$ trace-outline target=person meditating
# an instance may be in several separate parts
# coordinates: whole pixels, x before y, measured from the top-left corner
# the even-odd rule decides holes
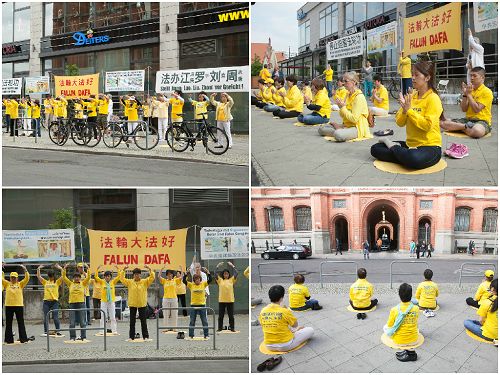
[[[298,115],[298,121],[307,125],[312,125],[328,123],[330,121],[331,107],[331,103],[323,81],[320,79],[316,78],[311,82],[313,98],[304,95],[304,99],[308,109],[314,111],[310,114],[304,115],[302,114]]]
[[[462,99],[460,103],[460,108],[465,114],[465,118],[453,119],[445,119],[440,122],[441,128],[446,131],[460,131],[473,138],[481,138],[490,133],[492,124],[492,117],[491,113],[493,98],[493,94],[491,90],[484,85],[485,77],[485,70],[481,67],[476,67],[471,70],[470,78],[472,83],[468,84],[462,83]]]
[[[464,327],[475,335],[488,341],[498,340],[498,302],[497,297],[498,279],[494,279],[491,283],[490,288],[490,297],[484,300],[477,312],[480,317],[480,321],[474,320],[464,320]]]
[[[337,97],[336,102],[340,109],[339,114],[343,121],[342,125],[331,121],[330,124],[321,126],[318,130],[319,134],[323,136],[330,136],[335,137],[336,141],[343,142],[358,138],[372,138],[369,129],[368,119],[367,121],[369,111],[365,97],[359,88],[359,76],[355,71],[348,72],[343,75],[343,81],[348,93],[347,97],[345,101]]]
[[[286,83],[288,88],[286,92],[280,91],[277,93],[283,98],[283,102],[285,109],[276,109],[272,114],[282,119],[285,118],[292,118],[296,117],[301,114],[303,110],[304,100],[302,94],[300,90],[297,86],[297,78],[292,75],[286,77]]]
[[[371,155],[378,160],[400,164],[408,168],[419,170],[430,167],[440,162],[442,152],[441,148],[442,142],[439,123],[443,110],[442,104],[434,86],[434,66],[432,62],[426,61],[419,61],[412,67],[412,82],[414,90],[404,95],[400,92],[399,101],[401,107],[396,115],[396,122],[399,127],[406,127],[406,141],[393,141],[384,137],[379,138],[379,143],[371,146]]]
[[[486,270],[484,274],[484,278],[480,285],[479,285],[474,298],[468,297],[466,300],[467,305],[471,306],[475,308],[479,308],[483,301],[490,297],[490,285],[494,277],[494,270]]]
[[[357,271],[358,280],[351,285],[349,293],[349,302],[352,308],[355,310],[361,311],[357,315],[357,319],[365,319],[367,314],[362,311],[370,310],[377,305],[378,301],[377,299],[370,299],[373,295],[373,285],[366,280],[367,272],[365,268],[359,268]]]
[[[373,78],[375,86],[372,91],[372,95],[370,99],[374,105],[369,106],[369,112],[370,116],[387,116],[389,111],[389,99],[388,92],[386,88],[382,83],[382,79],[380,75],[375,75]]]

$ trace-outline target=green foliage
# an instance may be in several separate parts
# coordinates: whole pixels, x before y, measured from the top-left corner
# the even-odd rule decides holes
[[[258,76],[261,69],[262,69],[263,65],[260,60],[258,56],[255,53],[251,66],[251,75],[254,76]]]
[[[324,74],[323,73],[323,72],[326,68],[327,67],[322,65],[318,65],[316,66],[315,67],[316,72],[317,70],[318,75]]]
[[[75,64],[67,64],[65,68],[65,74],[68,76],[78,76],[79,74],[79,69],[77,65]]]
[[[53,210],[54,223],[49,224],[49,229],[69,229],[74,227],[74,223],[76,218],[73,214],[73,208],[64,208],[60,209]]]

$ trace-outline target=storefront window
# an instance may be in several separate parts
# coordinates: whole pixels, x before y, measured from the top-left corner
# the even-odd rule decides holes
[[[337,32],[338,30],[338,17],[337,4],[333,4],[328,7],[320,13],[320,38],[322,38]]]
[[[393,9],[397,8],[397,3],[393,2],[385,2],[383,3],[382,3],[384,8],[384,12],[387,12]]]
[[[44,6],[44,14],[43,12],[44,18],[44,36],[51,36],[53,32],[53,3],[45,3]]]
[[[12,63],[3,63],[2,66],[2,78],[12,78],[13,74],[13,72]]]
[[[347,3],[345,7],[345,29],[346,29],[353,26],[354,24],[354,18],[353,9],[354,11],[353,3]]]
[[[380,15],[384,12],[384,4],[381,2],[370,2],[368,3],[367,4],[367,19],[370,19],[376,17]]]
[[[3,3],[2,6],[2,43],[8,43],[13,42],[13,3]]]
[[[367,6],[366,3],[363,3],[358,2],[354,3],[354,25],[356,25],[365,21],[366,19],[366,10]]]
[[[15,63],[14,64],[14,73],[27,72],[29,72],[29,63],[27,62],[17,62]]]
[[[30,39],[30,25],[31,9],[27,8],[19,11],[14,11],[14,41],[19,41],[26,40]]]

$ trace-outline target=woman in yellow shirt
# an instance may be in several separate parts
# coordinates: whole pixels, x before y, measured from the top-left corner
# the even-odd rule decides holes
[[[31,108],[32,122],[32,129],[35,130],[37,136],[41,138],[41,129],[40,122],[41,108],[39,100],[35,100],[30,103]],[[31,136],[35,136],[34,132]]]
[[[85,317],[86,311],[80,309],[86,309],[85,296],[85,290],[89,284],[90,280],[90,273],[88,270],[85,277],[82,281],[81,277],[82,275],[78,268],[73,275],[73,280],[70,280],[66,275],[66,269],[68,265],[67,263],[62,270],[62,276],[63,280],[69,289],[69,309],[78,309],[76,310],[70,311],[70,340],[86,340],[86,331],[87,321]],[[77,338],[75,329],[76,323],[79,323],[81,330],[81,336]],[[84,263],[81,269],[88,268],[88,265]]]
[[[325,76],[326,87],[328,92],[328,97],[331,97],[332,95],[333,83],[333,76],[334,72],[330,64],[327,64],[327,66],[323,73]]]
[[[19,104],[19,105],[22,109],[22,114],[23,120],[22,120],[24,132],[20,135],[28,136],[31,134],[29,131],[31,127],[31,108],[30,99],[22,98]]]
[[[285,78],[288,89],[286,92],[279,92],[279,94],[283,99],[285,110],[274,110],[273,115],[282,118],[294,118],[301,114],[303,110],[304,100],[301,92],[297,86],[297,79],[294,75],[290,75]]]
[[[398,66],[398,72],[401,76],[402,80],[402,93],[405,95],[409,93],[409,91],[412,87],[412,62],[409,56],[404,57],[404,51],[401,51],[401,55]]]
[[[231,96],[224,92],[220,94],[220,102],[215,100],[216,93],[212,93],[210,97],[210,101],[212,105],[216,107],[216,114],[217,128],[223,130],[227,136],[228,140],[228,147],[232,148],[233,145],[231,133],[231,122],[233,118],[231,111],[234,105],[234,102]],[[222,148],[225,146],[219,144],[214,147],[217,148]],[[220,142],[220,139],[217,140]]]
[[[47,270],[48,281],[41,276],[41,269],[44,267],[41,264],[37,269],[37,277],[39,281],[44,287],[43,307],[44,323],[44,334],[40,335],[44,337],[48,334],[49,330],[49,321],[50,317],[46,317],[49,312],[52,311],[52,315],[54,322],[56,330],[60,329],[60,323],[58,315],[59,311],[59,288],[63,280],[61,275],[56,281],[54,270]],[[58,336],[62,336],[61,332],[56,332],[55,335]],[[61,268],[57,263],[55,267],[60,269]]]
[[[182,283],[182,280],[179,278],[175,278],[175,270],[166,270],[166,278],[162,278],[162,274],[165,269],[166,268],[162,268],[158,273],[158,277],[160,282],[163,286],[164,293],[162,300],[162,308],[172,308],[175,310],[163,310],[163,324],[166,326],[173,327],[177,327],[178,309],[178,302],[177,298],[176,287]],[[166,330],[168,331],[176,331],[172,328]],[[181,266],[179,270],[182,270]]]
[[[183,119],[182,115],[183,111],[184,100],[182,96],[182,92],[179,90],[175,90],[172,94],[172,96],[169,101],[171,108],[171,119],[172,123],[180,123],[184,120]]]
[[[134,97],[136,96],[127,96],[123,97],[120,97],[120,102],[125,106],[124,114],[127,118],[128,122],[127,123],[128,132],[131,136],[135,130],[137,126],[138,116],[138,108],[142,105],[139,100]]]
[[[206,298],[205,289],[212,280],[210,273],[206,268],[202,268],[205,272],[207,276],[207,281],[203,282],[201,276],[201,275],[196,274],[192,276],[192,282],[188,280],[188,275],[191,276],[191,271],[183,277],[183,282],[191,292],[191,307],[195,307],[202,308],[206,307]],[[194,329],[197,315],[199,315],[203,326],[204,338],[208,338],[209,334],[208,328],[207,311],[206,309],[190,309],[189,337],[194,338]]]
[[[305,115],[301,114],[298,117],[298,121],[307,125],[312,125],[328,123],[330,121],[331,109],[331,104],[330,99],[326,90],[324,86],[323,80],[316,78],[311,82],[312,88],[312,93],[314,97],[305,96],[304,99],[308,109],[314,111],[310,114]]]
[[[236,267],[230,262],[226,262],[232,269],[232,276],[229,269],[225,269],[221,272],[218,272],[218,268],[224,264],[221,261],[216,267],[214,274],[216,275],[216,282],[219,288],[219,304],[218,327],[217,331],[219,332],[223,330],[223,323],[226,309],[229,317],[229,330],[235,333],[234,314],[234,284],[236,283],[238,274]]]
[[[99,277],[99,271],[102,266],[99,266],[96,271],[94,277],[94,288],[96,285],[100,285],[101,291],[101,295],[100,304],[101,308],[105,313],[107,318],[109,318],[111,322],[111,331],[113,334],[117,334],[117,323],[115,315],[115,304],[116,296],[115,289],[116,285],[119,281],[119,275],[120,271],[116,265],[115,268],[118,273],[117,277],[112,280],[112,274],[109,270],[104,272],[104,280]],[[100,321],[100,328],[104,329],[104,316],[105,315],[101,314]]]
[[[166,143],[166,133],[168,126],[168,111],[169,103],[166,99],[164,95],[160,94],[158,96],[158,100],[154,99],[152,100],[152,104],[157,110],[158,133],[159,135],[160,143]]]
[[[17,100],[13,98],[4,101],[4,103],[6,107],[6,111],[10,111],[9,112],[10,123],[9,124],[10,136],[17,136],[19,135],[17,126],[18,112],[19,104]]]
[[[477,336],[489,341],[498,340],[498,299],[497,295],[498,283],[498,279],[494,279],[490,285],[490,297],[484,300],[476,313],[481,317],[480,321],[474,320],[465,320],[464,323],[465,328]]]
[[[310,84],[308,80],[303,81],[303,82],[301,91],[303,96],[304,102],[306,105],[308,100],[310,101],[313,97],[313,93]]]
[[[273,112],[277,110],[284,110],[283,96],[280,94],[282,93],[286,95],[286,91],[284,87],[284,78],[276,78],[274,81],[274,86],[271,86],[270,88],[272,96],[272,104],[270,103],[266,104],[263,108],[265,112]]]
[[[325,136],[333,136],[339,143],[358,138],[372,138],[369,128],[368,119],[368,107],[365,97],[359,88],[359,76],[355,71],[348,72],[343,75],[343,81],[348,93],[347,97],[345,101],[339,98],[335,99],[340,110],[339,114],[343,121],[341,125],[333,121],[326,125],[321,126],[318,130],[320,135]]]
[[[337,89],[333,91],[333,92],[331,96],[333,100],[332,109],[334,111],[339,111],[340,109],[338,105],[336,103],[338,98],[345,102],[349,93],[348,92],[344,85],[344,83],[342,79],[342,77],[340,77],[337,82]]]
[[[194,107],[194,119],[198,126],[198,130],[200,130],[204,119],[208,120],[208,107],[210,104],[210,99],[203,90],[198,95],[198,100],[196,101],[188,98],[189,103]]]
[[[17,272],[10,272],[10,281],[7,281],[2,275],[2,286],[5,291],[5,329],[4,342],[8,344],[13,344],[14,340],[12,332],[12,326],[14,314],[18,323],[19,339],[22,344],[35,338],[33,337],[28,338],[26,332],[24,321],[24,311],[23,288],[28,284],[30,276],[25,266],[21,265],[25,275],[24,279],[19,283],[19,276]]]
[[[266,79],[265,83],[261,91],[261,97],[263,99],[255,104],[257,108],[263,109],[266,105],[270,104],[274,104],[273,98],[273,94],[274,80],[271,78],[267,78],[269,79]]]
[[[413,65],[413,80],[414,91],[404,95],[400,93],[399,103],[401,107],[396,115],[396,122],[399,127],[406,126],[406,141],[394,142],[384,137],[380,138],[378,144],[371,146],[371,155],[375,158],[380,160],[399,164],[412,169],[423,169],[434,165],[440,161],[442,152],[441,148],[442,142],[440,128],[440,118],[443,112],[442,103],[434,87],[434,64],[429,61],[420,61]]]

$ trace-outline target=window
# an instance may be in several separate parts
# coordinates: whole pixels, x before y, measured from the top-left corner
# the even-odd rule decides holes
[[[296,226],[295,230],[300,231],[310,231],[312,230],[311,219],[311,211],[310,207],[300,207],[295,209],[295,220]]]
[[[432,209],[432,205],[433,201],[431,200],[421,200],[420,203],[420,209]]]
[[[13,68],[12,63],[3,63],[2,66],[2,78],[12,78],[13,74]]]
[[[302,47],[310,44],[310,20],[308,20],[300,25],[299,26],[299,47]]]
[[[44,3],[44,27],[44,36],[51,36],[53,32],[53,16],[54,18],[53,11],[54,13],[53,3]]]
[[[13,42],[13,3],[3,3],[2,6],[2,43],[8,43]]]
[[[251,209],[251,230],[252,232],[256,232],[257,231],[256,224],[255,213],[254,209]]]
[[[354,4],[354,25],[356,25],[365,21],[366,19],[366,3],[356,2]]]
[[[459,231],[468,232],[470,227],[470,213],[471,209],[466,207],[459,207],[456,209],[455,216],[455,231]]]
[[[498,212],[497,208],[486,208],[483,213],[483,220],[482,231],[485,232],[497,232],[497,222]]]
[[[353,4],[354,3],[347,3],[345,7],[345,29],[352,27],[354,24]]]
[[[367,5],[367,19],[371,19],[383,14],[383,10],[384,4],[383,2],[368,2]]]
[[[18,41],[29,40],[30,38],[31,8],[25,8],[21,10],[14,10],[14,41]]]
[[[346,200],[334,200],[333,203],[333,208],[346,208]]]
[[[284,224],[283,211],[282,209],[277,207],[273,207],[273,208],[268,209],[268,218],[269,230],[272,231],[284,231]]]
[[[338,31],[338,15],[337,4],[332,4],[320,12],[320,38],[328,36]]]

